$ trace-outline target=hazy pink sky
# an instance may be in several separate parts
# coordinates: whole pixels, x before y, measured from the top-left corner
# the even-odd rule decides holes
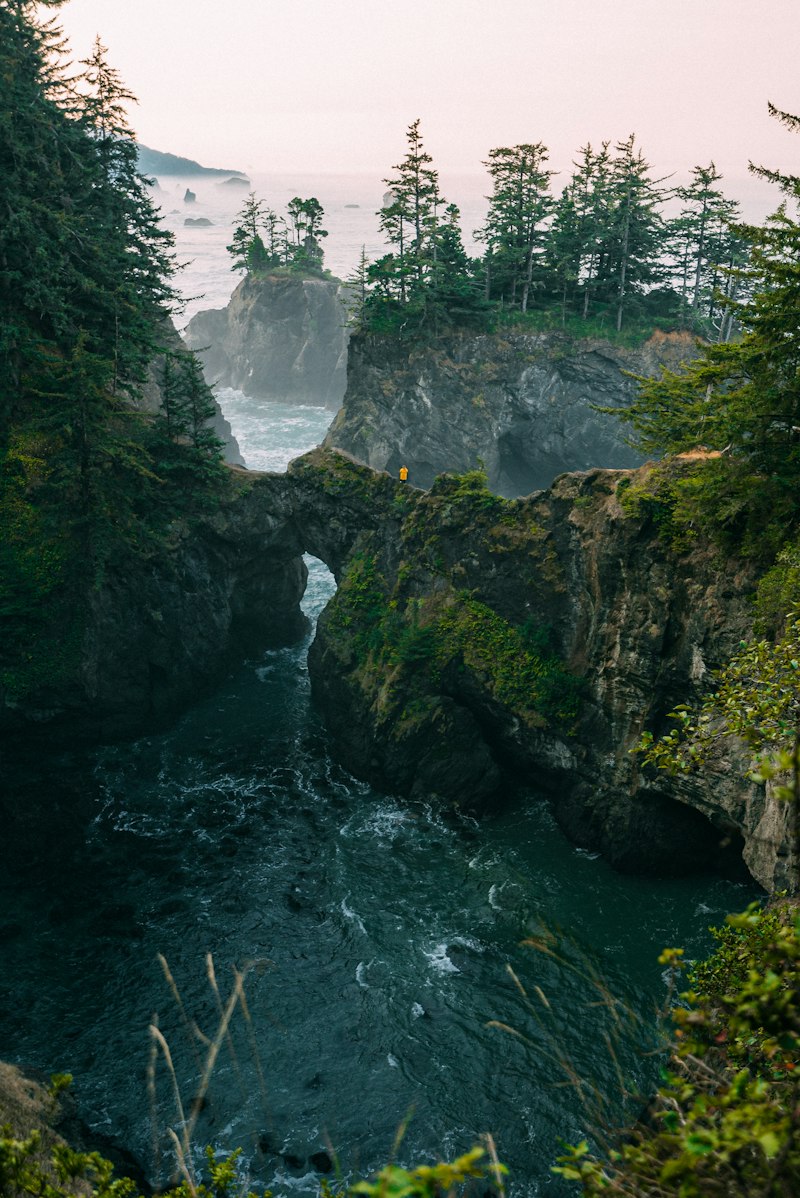
[[[420,116],[426,145],[442,171],[478,173],[491,146],[542,140],[551,150],[551,165],[565,172],[580,145],[624,138],[633,131],[658,173],[681,172],[713,158],[729,181],[744,179],[749,158],[800,173],[800,140],[766,116],[767,99],[790,112],[800,112],[800,0],[553,0],[85,0],[71,0],[59,13],[77,58],[84,56],[97,32],[109,48],[111,60],[140,101],[132,119],[141,142],[216,165],[254,171],[370,172],[381,178],[403,154],[405,126]]]

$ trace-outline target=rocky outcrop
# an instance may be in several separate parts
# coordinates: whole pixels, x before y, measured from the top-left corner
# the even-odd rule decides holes
[[[496,802],[512,778],[551,795],[556,816],[575,842],[601,851],[619,868],[639,872],[678,872],[744,861],[751,875],[769,891],[797,884],[788,808],[750,778],[750,757],[742,745],[729,743],[701,771],[678,777],[643,769],[632,749],[644,729],[664,732],[672,707],[700,696],[711,672],[726,662],[750,631],[753,570],[746,562],[724,559],[700,537],[683,553],[666,547],[652,519],[625,514],[616,491],[643,475],[601,470],[562,476],[549,492],[507,502],[482,489],[477,480],[440,479],[429,494],[383,483],[384,499],[364,470],[321,454],[297,464],[294,478],[303,488],[338,485],[352,503],[360,485],[369,520],[340,573],[340,590],[322,617],[309,659],[313,688],[346,766],[380,786],[414,796],[436,794],[446,801],[479,808]]]
[[[662,364],[674,366],[695,356],[695,339],[688,334],[655,334],[640,348],[634,351],[600,340],[576,340],[561,333],[506,333],[453,335],[423,346],[395,338],[353,337],[350,346],[347,389],[342,407],[324,444],[344,449],[371,466],[394,473],[405,463],[416,486],[429,487],[437,474],[469,470],[482,460],[492,489],[508,497],[547,487],[561,472],[599,467],[633,467],[642,460],[625,442],[621,422],[595,408],[628,406],[637,386],[626,374],[655,375]]]
[[[798,873],[788,805],[750,777],[749,753],[740,743],[726,743],[697,772],[676,776],[644,769],[632,750],[644,729],[662,733],[670,710],[701,695],[710,677],[750,634],[753,565],[722,555],[699,534],[680,551],[665,543],[657,524],[658,505],[621,503],[625,489],[646,487],[649,466],[636,472],[600,470],[562,475],[550,490],[508,501],[489,492],[479,474],[440,477],[428,492],[407,486],[338,452],[321,449],[293,462],[286,475],[233,471],[230,494],[215,512],[173,532],[156,556],[110,570],[88,598],[81,663],[69,687],[41,691],[16,707],[0,691],[0,730],[18,732],[33,725],[115,736],[164,719],[210,684],[234,654],[254,645],[298,636],[304,624],[298,605],[305,581],[304,550],[328,563],[339,587],[320,621],[309,659],[313,692],[333,735],[336,750],[351,771],[383,788],[476,809],[489,807],[519,782],[551,796],[556,817],[576,843],[600,850],[619,868],[641,872],[675,872],[743,862],[765,889],[796,888]],[[695,470],[696,462],[675,462],[673,470]]]
[[[213,512],[189,522],[177,521],[150,551],[110,563],[101,580],[84,594],[82,613],[63,638],[77,637],[73,666],[20,698],[0,680],[0,733],[36,735],[37,730],[48,738],[97,739],[133,734],[163,723],[215,683],[230,663],[252,649],[295,641],[308,626],[299,608],[307,572],[297,548],[284,476],[264,476],[258,503],[247,502],[250,482],[247,472],[232,471],[229,494]]]
[[[340,283],[333,279],[300,277],[288,275],[272,275],[255,278],[247,276],[238,286],[225,309],[200,312],[188,322],[185,332],[186,344],[200,355],[208,383],[242,390],[246,395],[274,401],[339,408],[345,391],[348,333]]]
[[[164,353],[154,358],[149,367],[147,377],[137,400],[137,409],[153,415],[157,414],[162,408],[162,383],[164,371]],[[230,424],[224,416],[218,402],[211,396],[215,411],[209,425],[222,443],[222,452],[224,460],[230,465],[244,466],[245,464]],[[185,346],[173,324],[169,321],[162,329],[162,344],[165,349],[180,353],[185,352]]]

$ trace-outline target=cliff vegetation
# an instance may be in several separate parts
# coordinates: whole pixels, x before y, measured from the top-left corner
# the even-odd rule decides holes
[[[684,327],[715,340],[726,341],[734,328],[730,303],[741,290],[740,268],[747,259],[747,243],[737,225],[738,207],[718,186],[722,177],[713,164],[693,167],[689,186],[668,189],[656,178],[633,134],[612,147],[611,141],[581,148],[573,175],[558,197],[552,193],[547,147],[541,142],[493,148],[486,162],[491,188],[487,220],[475,234],[486,246],[482,258],[469,258],[464,249],[458,208],[443,198],[432,158],[424,148],[419,119],[407,129],[407,153],[384,182],[389,190],[379,215],[389,252],[372,263],[364,254],[352,280],[355,326],[361,331],[412,339],[434,337],[449,328],[521,327],[530,332],[559,328],[581,336],[617,336],[640,343],[658,327]],[[664,209],[668,199],[678,204],[678,216],[666,217]]]
[[[0,689],[8,706],[70,681],[80,663],[88,597],[110,575],[157,556],[179,525],[214,506],[227,487],[218,438],[208,426],[216,411],[194,356],[174,347],[167,317],[176,304],[170,236],[162,230],[137,167],[136,147],[123,113],[129,96],[99,41],[77,72],[68,62],[58,27],[31,3],[1,3],[0,8],[0,68],[4,82],[0,112],[0,207],[6,215],[0,226],[0,504],[4,533],[0,554]],[[144,397],[159,356],[159,413],[148,412]]]

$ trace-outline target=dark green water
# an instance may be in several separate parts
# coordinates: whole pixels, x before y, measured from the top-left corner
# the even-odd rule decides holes
[[[232,1028],[239,1072],[223,1047],[195,1139],[243,1145],[256,1172],[281,1193],[314,1192],[317,1180],[307,1164],[290,1167],[270,1150],[305,1159],[331,1140],[346,1171],[371,1168],[387,1158],[398,1124],[413,1105],[415,1112],[400,1157],[411,1162],[464,1150],[483,1130],[492,1132],[521,1192],[553,1188],[547,1177],[559,1138],[581,1135],[585,1110],[554,1057],[564,1054],[578,1073],[612,1094],[619,1086],[602,1038],[611,1021],[585,971],[592,962],[624,1004],[647,1016],[665,993],[657,956],[662,945],[680,943],[696,954],[709,945],[705,927],[748,900],[747,890],[716,879],[669,881],[627,878],[566,843],[536,794],[510,793],[504,810],[482,824],[377,794],[332,763],[324,731],[310,707],[304,645],[251,662],[168,733],[126,745],[27,766],[6,790],[16,816],[6,815],[2,875],[0,1055],[41,1069],[70,1071],[88,1122],[132,1148],[150,1168],[152,1133],[146,1086],[149,1022],[155,1013],[170,1044],[187,1104],[197,1089],[197,1072],[180,1017],[156,957],[166,956],[191,1017],[213,1036],[218,1011],[205,975],[205,955],[212,952],[221,989],[229,991],[232,967],[255,961],[246,990],[265,1086],[242,1018]],[[158,1069],[158,1129],[178,1120],[164,1070]],[[622,1054],[625,1074],[642,1085],[651,1066],[632,1049]],[[519,941],[547,929],[565,965]],[[332,585],[323,566],[314,565],[309,602],[318,608]],[[511,1024],[532,1043],[484,1025],[492,1019]],[[531,1012],[505,968],[509,962],[530,994]],[[549,1012],[533,989],[537,984],[553,1006]]]
[[[711,943],[706,928],[749,901],[752,890],[713,878],[673,881],[624,877],[564,840],[539,795],[509,792],[501,811],[480,823],[376,793],[334,764],[325,732],[310,705],[305,643],[247,664],[168,732],[129,744],[65,756],[21,761],[4,777],[0,874],[0,1056],[41,1070],[73,1072],[81,1110],[90,1125],[133,1150],[153,1177],[165,1176],[166,1128],[179,1120],[164,1064],[159,1060],[154,1118],[146,1087],[153,1017],[170,1044],[185,1104],[197,1093],[199,1042],[190,1040],[157,958],[166,957],[190,1018],[211,1038],[219,1021],[217,1005],[206,977],[206,953],[212,953],[222,994],[230,992],[233,967],[249,969],[246,985],[252,1032],[238,1012],[220,1054],[194,1138],[195,1144],[241,1145],[255,1175],[281,1195],[317,1193],[318,1178],[307,1158],[332,1143],[347,1176],[385,1163],[401,1120],[415,1110],[398,1157],[408,1164],[461,1152],[492,1131],[518,1194],[560,1192],[549,1172],[561,1138],[580,1138],[590,1116],[564,1068],[613,1096],[621,1086],[603,1038],[616,1023],[587,973],[596,970],[619,1001],[620,1065],[626,1087],[646,1087],[658,1064],[642,1056],[630,1011],[647,1022],[666,992],[656,955],[668,943],[702,955]],[[323,566],[312,562],[307,609],[318,613],[334,585]],[[297,429],[286,426],[287,456],[297,450]],[[544,935],[551,955],[520,943]],[[494,1019],[512,1026],[527,1039],[485,1025]],[[506,968],[510,964],[531,998],[526,1002]],[[307,408],[285,418],[307,422]]]

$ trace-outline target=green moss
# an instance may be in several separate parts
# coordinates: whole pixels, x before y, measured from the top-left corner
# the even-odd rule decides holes
[[[568,672],[551,647],[548,631],[530,624],[520,627],[514,626],[486,605],[470,597],[460,596],[458,602],[448,609],[437,624],[436,660],[440,668],[459,657],[469,669],[484,679],[493,696],[501,703],[533,725],[553,723],[562,726],[571,726],[577,717],[582,687],[579,679]]]

